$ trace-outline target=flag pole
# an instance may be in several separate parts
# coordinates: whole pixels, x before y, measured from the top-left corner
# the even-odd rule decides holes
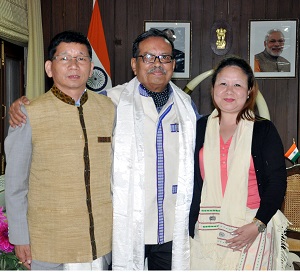
[[[293,142],[295,145],[295,139],[293,137]],[[292,163],[294,163],[294,167],[296,165],[296,161]]]

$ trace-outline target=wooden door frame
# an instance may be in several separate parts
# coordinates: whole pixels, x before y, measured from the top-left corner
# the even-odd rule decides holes
[[[6,58],[17,60],[19,63],[20,78],[19,87],[19,91],[18,95],[20,96],[24,95],[25,91],[25,87],[24,82],[25,82],[24,73],[24,48],[1,39],[1,56],[0,79],[0,103],[1,107],[0,114],[1,112],[0,127],[0,148],[1,158],[0,171],[0,175],[4,174],[5,164],[4,146],[4,142],[6,135],[4,135],[5,125],[5,119],[7,118],[8,110],[9,110],[6,105],[7,101],[6,90],[7,89],[6,82]]]

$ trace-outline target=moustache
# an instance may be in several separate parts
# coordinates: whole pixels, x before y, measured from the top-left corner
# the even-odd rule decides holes
[[[275,50],[282,50],[285,48],[282,46],[276,46],[278,47],[275,46],[270,49]]]
[[[162,72],[164,74],[166,74],[166,71],[163,67],[159,66],[158,67],[154,67],[150,69],[149,69],[147,73]]]

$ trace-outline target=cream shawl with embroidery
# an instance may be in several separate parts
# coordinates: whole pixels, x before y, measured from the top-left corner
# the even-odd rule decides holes
[[[276,269],[284,267],[284,260],[280,259],[287,253],[281,250],[285,230],[288,222],[279,210],[268,225],[268,229],[257,237],[247,254],[240,251],[234,251],[226,247],[226,240],[233,237],[231,233],[238,228],[251,222],[256,213],[256,209],[252,210],[247,208],[248,186],[248,176],[250,164],[253,128],[254,122],[245,120],[241,120],[238,125],[232,139],[228,154],[227,164],[228,178],[225,192],[223,198],[221,188],[220,159],[220,135],[219,118],[217,118],[217,110],[214,110],[208,119],[203,150],[205,179],[204,178],[198,222],[196,225],[195,235],[195,239],[191,241],[191,249],[192,269],[235,270],[270,268]]]

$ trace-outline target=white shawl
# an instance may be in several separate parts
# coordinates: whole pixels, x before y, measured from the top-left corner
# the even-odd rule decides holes
[[[144,266],[144,220],[145,214],[144,207],[145,203],[144,184],[145,163],[144,156],[144,114],[142,104],[138,87],[140,82],[135,78],[126,85],[116,87],[120,93],[117,111],[117,118],[114,136],[113,188],[113,246],[112,253],[113,270],[143,270]],[[192,197],[193,184],[195,128],[196,124],[196,118],[195,113],[191,105],[191,100],[189,96],[172,83],[170,83],[173,90],[174,104],[179,121],[180,126],[179,139],[179,166],[177,198],[175,212],[175,222],[173,238],[172,259],[172,269],[177,270],[189,270],[190,258],[188,228],[189,211]]]
[[[192,269],[235,270],[271,268],[274,269],[281,269],[285,267],[286,259],[286,245],[284,240],[285,232],[288,222],[281,212],[277,211],[268,225],[266,231],[258,236],[250,248],[247,255],[245,252],[235,251],[227,247],[226,240],[233,237],[232,232],[239,227],[251,222],[256,213],[256,209],[251,210],[247,207],[248,185],[248,176],[250,164],[253,128],[254,122],[241,119],[232,139],[228,154],[228,179],[224,196],[222,197],[221,185],[220,162],[220,147],[219,118],[216,118],[217,110],[214,110],[208,119],[206,130],[204,147],[204,169],[205,175],[202,192],[200,209],[197,227],[194,241],[191,241],[192,245]],[[266,238],[271,236],[273,240]]]

